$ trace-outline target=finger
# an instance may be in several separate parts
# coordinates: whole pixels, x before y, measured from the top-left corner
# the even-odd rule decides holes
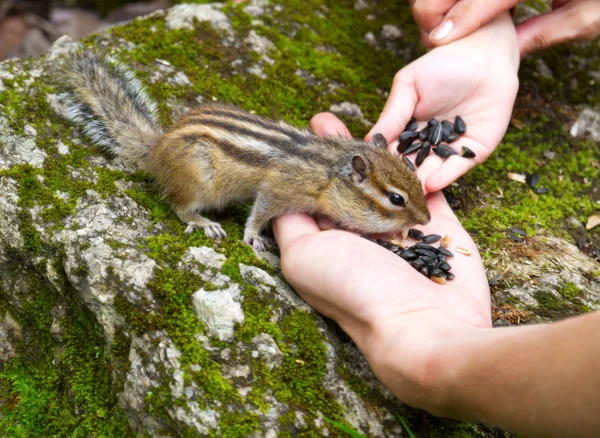
[[[421,29],[425,32],[429,32],[440,24],[445,15],[458,0],[415,0],[412,5],[412,10],[413,16],[420,29]]]
[[[390,94],[383,110],[377,122],[365,138],[368,142],[374,133],[380,132],[390,144],[397,138],[412,116],[418,101],[418,97],[414,79],[409,69],[411,67],[406,67],[398,72],[394,78]]]
[[[310,127],[317,135],[322,136],[332,135],[335,136],[344,136],[349,138],[353,137],[343,122],[332,113],[328,112],[323,112],[312,117],[310,121]]]
[[[541,50],[554,45],[569,41],[594,38],[600,30],[600,19],[598,15],[600,9],[596,1],[584,3],[589,7],[583,7],[578,4],[568,3],[548,13],[531,18],[517,26],[517,36],[522,57],[530,53]]]
[[[306,237],[314,234],[320,232],[319,228],[314,219],[306,215],[300,214],[288,214],[279,217],[273,221],[273,229],[276,240],[283,255],[286,251],[297,242]]]
[[[481,0],[463,0],[456,3],[448,12],[441,23],[434,29],[430,33],[429,38],[432,44],[436,46],[450,43],[469,35],[483,26],[492,20],[502,12],[507,11],[519,2],[517,0],[499,0],[492,2]]]
[[[451,156],[444,160],[442,164],[434,171],[429,173],[425,181],[425,187],[428,192],[436,192],[448,186],[470,170],[486,161],[494,149],[489,149],[479,143],[467,138],[463,138],[459,144],[452,144],[451,147],[459,154]],[[465,158],[459,155],[463,145],[472,150],[477,155],[473,158]]]

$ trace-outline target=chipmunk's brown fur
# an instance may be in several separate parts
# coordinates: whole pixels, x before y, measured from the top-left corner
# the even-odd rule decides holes
[[[180,218],[188,224],[187,233],[202,227],[210,238],[225,237],[225,232],[219,224],[201,216],[200,212],[210,209],[220,209],[232,203],[255,200],[245,228],[244,241],[259,249],[264,248],[259,233],[268,220],[287,212],[321,213],[330,217],[345,229],[368,233],[396,232],[415,224],[426,224],[430,218],[420,181],[399,157],[392,155],[385,145],[375,145],[343,137],[320,137],[282,122],[259,117],[232,106],[220,105],[203,105],[189,112],[163,134],[152,102],[141,85],[127,69],[95,54],[85,54],[73,59],[66,69],[70,91],[61,95],[68,108],[67,117],[82,124],[86,133],[95,141],[151,174],[173,205]],[[392,195],[397,205],[391,204]]]

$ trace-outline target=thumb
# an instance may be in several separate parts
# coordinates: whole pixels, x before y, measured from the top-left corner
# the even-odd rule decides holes
[[[565,4],[548,13],[536,16],[523,22],[517,26],[517,34],[521,57],[533,52],[541,50],[554,45],[569,41],[593,38],[598,32],[598,13],[600,9],[597,2],[590,2],[587,8],[577,7],[574,2]],[[596,14],[592,8],[596,8]]]
[[[382,133],[388,142],[391,143],[398,137],[413,114],[418,101],[418,95],[414,78],[408,66],[396,73],[389,96],[382,112],[377,122],[365,138],[368,142],[375,133]]]
[[[436,46],[447,44],[469,35],[491,21],[501,13],[507,11],[517,4],[520,0],[500,0],[491,2],[483,0],[463,0],[458,2],[448,11],[443,20],[429,35],[430,42]]]

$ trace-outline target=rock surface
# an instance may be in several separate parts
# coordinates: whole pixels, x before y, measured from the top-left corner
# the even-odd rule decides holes
[[[299,298],[282,277],[276,252],[256,254],[239,240],[247,212],[236,207],[214,217],[224,225],[229,237],[221,243],[210,242],[201,231],[186,236],[185,228],[146,177],[95,147],[90,141],[56,114],[56,91],[50,76],[56,63],[68,52],[92,45],[105,49],[134,67],[160,105],[161,119],[166,125],[200,101],[229,101],[254,112],[305,125],[314,113],[329,109],[340,115],[357,135],[363,135],[380,110],[399,60],[417,58],[419,36],[406,5],[366,1],[326,7],[317,1],[299,5],[256,0],[235,5],[181,5],[77,43],[65,38],[57,41],[46,58],[0,63],[0,362],[1,435],[29,435],[160,436],[342,436],[326,419],[333,419],[372,437],[405,436],[397,415],[407,418],[422,437],[457,430],[472,436],[497,436],[500,432],[478,425],[439,420],[401,405],[375,378],[357,348]],[[580,160],[570,161],[565,151],[569,131],[548,132],[549,145],[527,145],[527,140],[556,127],[556,119],[538,121],[532,116],[523,132],[512,130],[494,157],[447,192],[481,249],[487,269],[503,278],[493,289],[496,304],[515,306],[534,315],[531,321],[547,321],[600,308],[599,264],[571,243],[578,234],[587,246],[597,245],[599,231],[560,234],[569,214],[579,223],[597,207],[598,174],[589,171],[589,163],[598,159],[597,145],[574,139]],[[542,180],[552,192],[536,201],[528,192],[502,179],[508,165],[514,171],[546,170]],[[517,245],[498,235],[526,220],[547,229]],[[576,119],[574,106],[562,108]],[[542,154],[552,149],[552,159]],[[360,35],[370,35],[366,44]]]

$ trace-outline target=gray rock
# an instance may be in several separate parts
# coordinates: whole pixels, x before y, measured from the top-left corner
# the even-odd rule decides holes
[[[384,24],[381,32],[381,36],[383,39],[390,40],[396,40],[402,37],[403,37],[403,33],[400,29],[400,28],[394,25],[390,24]]]
[[[224,341],[233,339],[235,324],[244,322],[245,316],[241,305],[243,298],[241,295],[239,286],[233,283],[229,288],[216,291],[207,291],[201,289],[194,293],[192,297],[192,301],[195,311],[199,318],[206,326],[209,334],[218,338],[219,340]]]
[[[165,20],[165,24],[168,29],[176,29],[183,28],[192,29],[194,18],[201,22],[206,21],[210,22],[213,27],[221,30],[228,31],[232,28],[229,19],[221,10],[223,3],[215,3],[205,4],[181,4],[175,6],[169,10]]]
[[[570,130],[570,134],[574,137],[588,136],[595,141],[600,141],[600,112],[590,108],[585,108],[580,114],[578,118]]]
[[[44,151],[37,148],[35,141],[31,138],[16,135],[8,126],[8,122],[4,117],[0,117],[0,142],[3,146],[0,150],[0,170],[5,169],[9,169],[10,165],[19,164],[28,164],[37,168],[41,168],[44,162],[46,155]]]
[[[359,119],[364,125],[372,127],[373,123],[367,120],[364,116],[360,108],[355,103],[347,102],[343,102],[339,104],[332,104],[329,109],[334,114],[346,116],[346,117]]]

